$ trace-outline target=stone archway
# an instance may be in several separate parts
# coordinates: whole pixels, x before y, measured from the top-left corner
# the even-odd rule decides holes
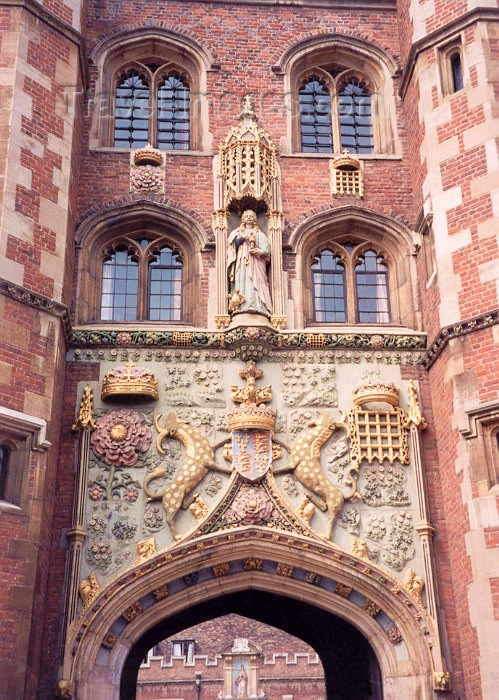
[[[326,697],[345,700],[382,700],[380,684],[381,672],[372,648],[361,632],[347,621],[309,603],[284,596],[277,591],[273,593],[253,588],[249,588],[197,604],[160,621],[141,638],[130,651],[124,666],[120,686],[120,700],[135,700],[137,677],[140,665],[150,648],[166,637],[180,632],[185,628],[232,613],[243,616],[282,630],[306,643],[317,653],[324,670],[327,693]]]
[[[432,657],[436,634],[431,620],[423,608],[402,589],[390,574],[326,542],[312,542],[303,536],[278,533],[256,527],[247,527],[237,531],[204,536],[184,545],[180,544],[132,568],[108,584],[71,627],[64,667],[64,678],[72,680],[76,700],[119,700],[121,678],[131,651],[140,640],[162,620],[167,620],[198,605],[249,590],[269,595],[279,590],[281,596],[348,621],[362,633],[374,651],[381,670],[384,699],[427,700],[432,697],[432,674],[436,665]]]

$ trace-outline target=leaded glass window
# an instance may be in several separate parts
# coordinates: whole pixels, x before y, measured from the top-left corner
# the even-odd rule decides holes
[[[351,153],[373,153],[373,135],[371,105],[371,96],[364,84],[355,78],[351,78],[341,90],[338,97],[338,108],[342,149],[347,149]]]
[[[338,323],[346,321],[346,302],[345,271],[344,266],[338,255],[329,250],[324,250],[312,265],[312,273],[314,308],[314,320],[318,322],[334,322]]]
[[[331,98],[330,93],[324,82],[314,75],[300,88],[299,93],[301,148],[302,152],[331,152],[333,142],[331,120]]]
[[[150,106],[149,101],[150,95],[148,81],[136,71],[132,70],[117,84],[115,99],[115,116],[114,143],[115,147],[138,148],[147,145],[149,138],[149,124]]]
[[[450,59],[452,78],[453,93],[462,89],[464,85],[463,81],[463,77],[461,57],[459,51],[457,51],[451,55]]]
[[[138,278],[139,268],[137,259],[134,255],[125,245],[117,247],[103,263],[101,305],[101,319],[113,321],[128,321],[137,320],[138,306]]]
[[[189,149],[190,145],[190,87],[177,73],[171,73],[158,85],[157,102],[157,144],[158,148],[179,149]]]
[[[152,320],[180,320],[182,315],[182,280],[183,266],[177,254],[170,247],[164,247],[154,255],[148,266],[149,309],[148,318]]]
[[[368,250],[361,257],[355,268],[355,281],[358,316],[358,321],[366,323],[388,323],[390,319],[390,312],[388,278],[388,269],[383,258],[373,250]]]
[[[124,76],[120,76],[115,89],[115,113],[113,142],[115,147],[128,148],[139,148],[150,144],[159,148],[175,150],[187,150],[191,148],[191,90],[190,79],[178,70],[167,70],[165,65],[161,65],[155,61],[146,61],[127,71]]]

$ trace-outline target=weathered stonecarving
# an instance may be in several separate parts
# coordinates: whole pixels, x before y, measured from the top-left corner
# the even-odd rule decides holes
[[[378,691],[384,699],[495,698],[497,662],[490,641],[497,632],[497,492],[498,372],[496,82],[498,8],[491,2],[422,0],[244,0],[145,0],[139,5],[117,1],[0,2],[0,675],[4,696],[21,700],[131,700],[128,661],[155,627],[210,601],[278,590],[294,606],[308,605],[347,621],[362,632],[379,663]],[[326,694],[342,697],[350,689],[329,687]]]

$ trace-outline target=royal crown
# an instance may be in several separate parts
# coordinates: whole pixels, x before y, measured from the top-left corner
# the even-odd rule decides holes
[[[139,367],[131,360],[124,366],[110,370],[106,373],[103,380],[101,397],[104,400],[110,397],[127,396],[141,396],[156,400],[158,397],[158,380],[150,369],[144,369]]]
[[[269,430],[274,432],[276,420],[276,411],[272,408],[264,406],[258,406],[255,404],[243,404],[236,408],[229,409],[227,413],[229,431],[238,430],[254,429],[259,430]]]
[[[334,159],[333,164],[333,168],[346,168],[358,170],[360,169],[360,160],[354,156],[351,155],[347,149],[345,149],[340,156]]]
[[[160,150],[153,148],[149,143],[146,147],[136,150],[134,154],[134,164],[138,166],[148,165],[159,166],[163,165],[163,156]]]
[[[386,403],[395,407],[399,405],[399,393],[398,389],[393,382],[383,382],[376,371],[363,377],[361,382],[353,391],[353,400],[355,405],[361,405],[374,402],[379,403]]]

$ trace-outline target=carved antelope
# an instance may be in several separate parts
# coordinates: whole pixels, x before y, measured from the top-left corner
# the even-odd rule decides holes
[[[320,465],[320,451],[323,444],[329,439],[336,427],[336,423],[326,411],[318,420],[310,423],[310,428],[299,435],[290,447],[290,456],[288,467],[293,470],[296,478],[299,482],[313,493],[325,500],[329,517],[327,536],[330,539],[336,517],[343,505],[345,499],[342,493],[328,478],[324,473]]]
[[[148,502],[161,499],[166,513],[166,519],[173,536],[177,541],[180,537],[176,533],[174,521],[176,515],[180,509],[185,498],[199,483],[208,472],[210,467],[215,467],[213,450],[205,437],[201,433],[184,421],[179,420],[174,414],[169,413],[162,428],[159,424],[160,414],[154,418],[155,427],[158,433],[156,444],[158,451],[163,454],[162,441],[167,437],[177,438],[184,445],[186,452],[185,460],[173,481],[167,485],[162,493],[153,493],[148,488],[150,481],[165,476],[166,472],[165,468],[159,467],[147,477],[143,485],[144,491],[148,497]]]

